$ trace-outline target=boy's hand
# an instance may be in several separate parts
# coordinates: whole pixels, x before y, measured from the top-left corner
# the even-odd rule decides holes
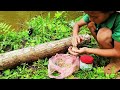
[[[88,47],[78,48],[80,49],[70,46],[68,49],[69,52],[74,55],[85,54],[86,52],[86,48]]]
[[[74,51],[78,50],[78,48],[74,46],[72,47],[72,51]]]
[[[76,50],[78,48],[73,48],[71,45],[68,49],[68,52],[71,54],[76,56],[80,54],[75,52],[72,50]]]
[[[72,44],[74,47],[78,47],[76,46],[84,39],[78,35],[76,35],[72,37]]]
[[[85,54],[86,52],[86,48],[88,47],[82,47],[84,48],[74,49],[73,48],[73,52],[81,54]]]

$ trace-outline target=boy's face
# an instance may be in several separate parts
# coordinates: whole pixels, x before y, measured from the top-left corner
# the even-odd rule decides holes
[[[110,15],[110,13],[103,13],[99,11],[84,11],[85,13],[89,15],[90,19],[90,21],[92,21],[96,23],[97,24],[99,24],[103,22],[108,19],[108,18]]]

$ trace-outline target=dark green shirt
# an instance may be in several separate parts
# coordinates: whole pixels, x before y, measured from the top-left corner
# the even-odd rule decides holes
[[[95,24],[97,29],[98,30],[103,27],[106,27],[112,30],[112,38],[116,41],[120,42],[120,13],[116,12],[114,13],[104,22],[100,24]],[[89,17],[89,15],[87,14],[84,16],[83,17],[84,21],[87,23],[89,23],[90,22]]]

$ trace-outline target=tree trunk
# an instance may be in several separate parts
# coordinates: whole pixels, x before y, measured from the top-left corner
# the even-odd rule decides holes
[[[56,54],[57,53],[62,53],[66,52],[69,46],[72,45],[71,41],[71,37],[67,37],[69,38],[65,38],[60,40],[48,42],[38,45],[37,45],[33,47],[29,47],[25,48],[12,51],[0,54],[0,70],[2,70],[13,67],[14,66],[18,65],[25,62],[30,62],[35,61],[39,59],[42,59],[46,57],[50,57]],[[88,35],[81,35],[85,38],[84,39],[79,45],[83,45],[84,43],[88,43],[90,40],[90,36]]]

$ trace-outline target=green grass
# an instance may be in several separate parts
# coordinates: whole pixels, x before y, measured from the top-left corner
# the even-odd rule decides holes
[[[34,46],[45,42],[53,41],[68,37],[72,35],[72,24],[73,26],[74,22],[79,21],[82,16],[81,16],[70,22],[66,21],[65,18],[65,14],[63,16],[63,13],[65,13],[68,14],[66,12],[56,12],[56,13],[53,19],[50,19],[50,13],[47,14],[49,15],[45,18],[41,17],[43,16],[38,16],[33,18],[26,22],[28,26],[28,27],[33,28],[34,31],[33,32],[31,36],[28,35],[28,30],[20,30],[20,32],[11,32],[10,25],[3,24],[4,25],[3,27],[1,23],[1,26],[5,33],[6,32],[8,33],[4,35],[2,33],[0,36],[0,45],[1,45],[0,49],[0,53],[3,53],[14,50],[30,46]],[[45,59],[40,59],[32,63],[22,63],[22,64],[10,69],[7,69],[0,72],[0,79],[50,79],[48,76],[48,59],[50,59],[46,57]],[[64,79],[76,79],[74,78],[83,79],[112,79],[116,78],[119,74],[119,73],[117,74],[105,75],[103,70],[104,66],[108,64],[109,63],[109,59],[104,57],[96,56],[98,55],[91,54],[94,58],[94,68],[90,71],[83,71],[79,69],[77,72],[75,72],[70,76]],[[97,43],[94,38],[92,38],[90,43],[86,46],[91,48],[98,47]],[[85,25],[84,27],[82,27],[80,34],[90,34],[89,30],[88,30]],[[3,29],[7,27],[7,31],[4,30],[6,29]],[[57,75],[57,73],[54,74]],[[6,25],[6,27],[5,26]]]

